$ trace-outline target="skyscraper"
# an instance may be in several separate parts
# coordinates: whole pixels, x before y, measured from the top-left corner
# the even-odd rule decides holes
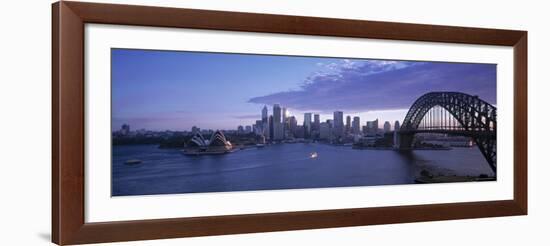
[[[268,119],[268,110],[266,105],[265,104],[262,110],[262,121],[263,123],[267,123]]]
[[[343,112],[341,111],[335,111],[333,114],[334,125],[333,129],[333,133],[336,138],[343,137],[344,135],[344,129]]]
[[[312,129],[319,130],[320,122],[320,115],[318,114],[314,114],[314,120]]]
[[[398,132],[400,128],[400,124],[399,121],[395,121],[394,126],[393,140],[393,144],[394,148],[399,148],[399,144],[400,140]]]
[[[273,115],[270,115],[268,119],[268,126],[269,132],[268,137],[269,135],[268,139],[273,139],[274,137],[274,126],[273,126],[274,124]]]
[[[303,125],[304,129],[304,136],[305,138],[309,138],[311,134],[312,126],[312,121],[311,123],[312,118],[312,114],[310,113],[304,113],[304,121]]]
[[[279,104],[274,104],[273,109],[273,139],[278,140],[282,140],[284,136],[282,121],[282,115],[281,108]]]
[[[289,131],[292,136],[296,137],[297,126],[297,122],[296,117],[292,116],[290,117],[289,118]]]
[[[262,131],[263,125],[263,124],[262,120],[256,120],[256,121],[253,127],[254,133],[258,135],[263,135],[263,129]]]
[[[348,115],[346,118],[345,133],[348,134],[350,133],[351,127],[351,116]]]
[[[279,104],[274,104],[273,109],[273,113],[274,123],[281,123],[282,117],[281,112],[281,108]]]
[[[361,133],[360,132],[360,117],[357,117],[357,116],[353,118],[352,127],[352,133],[357,134]]]
[[[390,132],[391,130],[391,123],[390,125],[389,121],[385,121],[384,126],[383,125],[384,132]]]
[[[320,115],[318,114],[313,114],[314,118],[313,123],[311,129],[311,137],[314,138],[319,138],[320,132]]]
[[[287,109],[284,107],[283,106],[282,113],[282,128],[283,138],[286,138],[288,130],[288,126]]]
[[[265,104],[262,110],[262,124],[261,129],[263,134],[266,139],[269,139],[269,134],[270,136],[269,129],[268,111],[268,110],[266,105]]]
[[[376,135],[378,131],[378,119],[377,119],[373,121],[367,121],[366,126],[366,130],[367,130],[365,134],[370,135],[376,136]]]
[[[400,128],[400,124],[398,120],[396,120],[394,124],[394,131],[398,131]]]
[[[320,126],[319,133],[320,131],[319,138],[322,139],[326,140],[330,139],[331,131],[329,123],[325,122],[321,123],[320,122]]]

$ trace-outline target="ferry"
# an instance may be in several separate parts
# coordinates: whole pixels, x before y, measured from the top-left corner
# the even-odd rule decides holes
[[[313,159],[318,157],[318,156],[317,152],[313,152],[311,153],[310,154],[310,158]]]

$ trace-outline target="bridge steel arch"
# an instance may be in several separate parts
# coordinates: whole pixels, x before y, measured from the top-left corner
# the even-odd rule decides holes
[[[496,175],[496,133],[497,127],[496,114],[496,107],[477,97],[463,93],[457,92],[430,92],[418,98],[412,105],[407,114],[399,131],[399,148],[403,150],[412,148],[413,141],[415,133],[426,132],[443,133],[471,137],[474,141]],[[442,128],[431,130],[427,130],[419,129],[419,124],[430,109],[437,106],[442,107],[456,119],[461,125],[461,129],[448,129]]]

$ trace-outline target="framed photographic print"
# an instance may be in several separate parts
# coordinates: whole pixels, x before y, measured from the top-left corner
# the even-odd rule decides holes
[[[519,31],[229,12],[61,1],[53,4],[52,37],[52,135],[52,239],[59,245],[336,227],[518,215],[527,215],[527,31]]]

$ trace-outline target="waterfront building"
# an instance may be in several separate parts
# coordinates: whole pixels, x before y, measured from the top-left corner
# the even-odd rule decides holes
[[[191,131],[192,131],[193,134],[195,134],[199,132],[200,132],[200,128],[199,128],[195,126],[193,126]]]
[[[351,116],[348,115],[346,118],[345,133],[345,134],[349,134],[351,131]]]
[[[268,136],[270,136],[267,138],[272,140],[274,138],[274,134],[273,119],[273,115],[271,115],[270,117],[269,115],[268,122],[268,126],[269,132]]]
[[[274,125],[274,140],[283,140],[284,138],[284,129],[283,124],[279,122],[278,124],[277,121]]]
[[[321,123],[320,124],[320,131],[319,138],[325,140],[329,140],[331,136],[331,129],[329,123],[325,122]]]
[[[302,138],[306,137],[304,135],[305,131],[304,126],[298,125],[296,128],[295,135],[294,133],[295,138]]]
[[[216,152],[226,152],[232,149],[232,147],[231,143],[227,140],[222,132],[218,130],[212,135],[210,140],[208,144],[208,148],[207,151]]]
[[[255,124],[253,126],[254,133],[258,135],[263,135],[263,128],[262,130],[263,125],[262,120],[256,120]]]
[[[312,124],[312,114],[310,113],[304,113],[304,121],[303,125],[304,131],[304,138],[308,138],[311,136]]]
[[[390,125],[389,121],[385,121],[384,126],[383,125],[384,132],[390,132],[391,130],[391,123]]]
[[[398,131],[400,128],[400,124],[398,120],[396,120],[394,124],[394,131]]]
[[[376,136],[378,132],[378,119],[377,119],[373,121],[367,121],[366,126],[367,131],[366,132],[367,135]]]
[[[185,148],[188,149],[197,151],[201,150],[202,151],[206,150],[206,149],[208,145],[208,140],[205,140],[201,133],[197,131],[191,139],[186,145],[185,143]]]
[[[266,139],[269,139],[269,125],[268,114],[268,110],[266,105],[265,104],[262,110],[262,120],[261,118],[262,123],[261,127],[262,133]]]
[[[297,127],[297,121],[295,116],[291,116],[290,118],[289,116],[289,131],[292,136],[296,137]]]
[[[263,123],[267,123],[268,119],[268,110],[266,105],[265,104],[262,110],[262,121]]]
[[[282,121],[282,112],[281,108],[279,104],[274,104],[273,109],[273,122],[272,120],[273,128],[273,139],[276,140],[282,140],[284,135]]]
[[[241,125],[239,125],[237,129],[237,133],[239,134],[243,134],[244,132],[244,127]]]
[[[123,124],[121,127],[120,134],[124,136],[129,135],[130,131],[130,125],[128,124]]]
[[[320,115],[318,114],[314,114],[314,119],[312,129],[317,130],[317,132],[320,128],[319,129],[320,125]]]
[[[232,144],[226,139],[224,135],[221,131],[217,130],[216,132],[212,134],[210,140],[206,140],[199,131],[192,137],[190,141],[185,144],[185,152],[183,153],[189,154],[193,154],[210,153],[215,154],[226,153],[232,149]]]
[[[344,127],[343,112],[341,111],[334,111],[333,116],[334,125],[333,126],[333,133],[335,137],[336,138],[340,138],[344,136]]]
[[[274,104],[273,109],[273,113],[274,123],[281,123],[282,116],[281,112],[281,108],[279,104]]]
[[[352,127],[352,133],[355,134],[360,134],[360,117],[357,117],[357,116],[353,118]]]
[[[288,129],[288,119],[287,115],[288,113],[287,108],[283,107],[282,112],[282,131],[283,139],[286,138]]]

